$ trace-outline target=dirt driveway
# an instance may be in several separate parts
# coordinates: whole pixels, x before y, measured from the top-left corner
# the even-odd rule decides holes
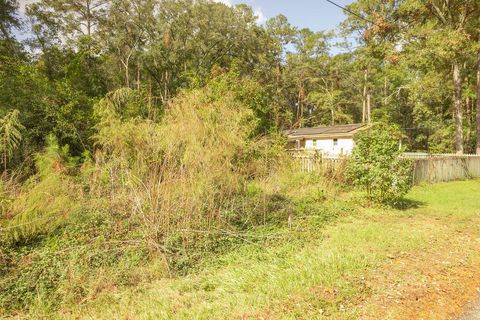
[[[480,320],[480,299],[466,307],[466,311],[464,315],[458,319],[461,320]]]
[[[399,253],[391,257],[390,263],[372,273],[366,280],[366,285],[375,293],[364,301],[365,308],[361,319],[395,319],[402,320],[416,319],[433,320],[439,319],[480,320],[480,266],[478,254],[480,250],[480,240],[475,224],[473,230],[457,230],[457,232],[448,232],[446,226],[440,221],[433,220],[427,221],[433,228],[445,231],[445,238],[433,237],[426,245],[430,248],[414,253]],[[474,301],[478,302],[464,306],[469,301]]]

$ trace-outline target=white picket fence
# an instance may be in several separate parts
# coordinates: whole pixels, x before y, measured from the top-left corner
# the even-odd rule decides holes
[[[331,156],[327,156],[319,154],[306,153],[300,152],[292,152],[292,157],[298,161],[299,167],[302,172],[311,172],[321,170],[333,172],[341,168],[345,164],[346,156],[339,157]]]
[[[407,159],[411,159],[413,163],[413,184],[428,183],[432,183],[457,180],[480,178],[480,155],[472,154],[465,154],[461,155],[453,154],[437,154],[415,153],[404,153],[401,158]],[[297,151],[292,153],[293,157],[298,160],[301,171],[306,172],[310,172],[322,169],[335,170],[346,160],[345,156],[341,157],[327,156]]]

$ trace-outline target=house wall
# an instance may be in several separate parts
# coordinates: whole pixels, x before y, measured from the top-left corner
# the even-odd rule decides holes
[[[334,139],[333,138],[329,139],[305,139],[305,149],[318,150],[323,153],[332,155],[349,154],[351,153],[354,146],[354,142],[352,138],[338,138],[336,147],[334,144]]]

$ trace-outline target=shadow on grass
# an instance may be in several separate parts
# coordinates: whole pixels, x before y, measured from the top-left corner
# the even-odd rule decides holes
[[[406,210],[418,208],[426,205],[426,202],[405,198],[400,200],[399,201],[392,205],[392,208],[400,210]]]

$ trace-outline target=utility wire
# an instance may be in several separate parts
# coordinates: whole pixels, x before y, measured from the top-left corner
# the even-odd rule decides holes
[[[359,18],[365,21],[378,26],[380,27],[379,25],[372,21],[362,16],[361,15],[350,10],[345,7],[338,4],[330,0],[324,0],[331,4]]]

